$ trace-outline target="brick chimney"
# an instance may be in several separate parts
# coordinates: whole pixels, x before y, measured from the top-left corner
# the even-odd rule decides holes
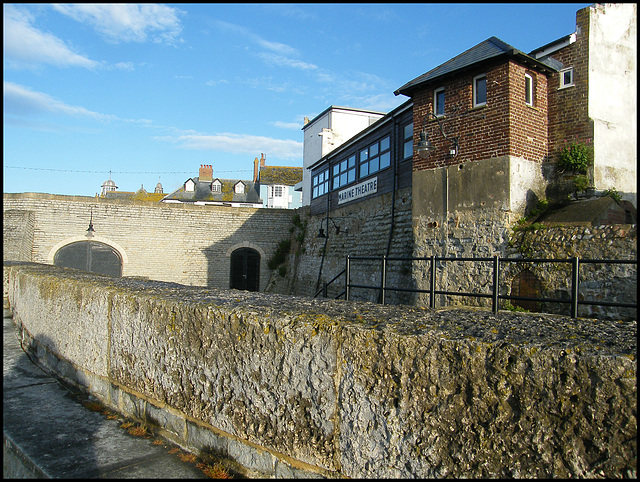
[[[199,175],[199,181],[202,182],[211,182],[213,179],[212,165],[202,165],[200,166]]]
[[[259,177],[259,162],[257,157],[255,158],[254,159],[254,165],[253,178],[253,182],[257,182]]]
[[[263,167],[265,167],[266,158],[264,154],[265,153],[261,153],[260,165],[261,169]]]

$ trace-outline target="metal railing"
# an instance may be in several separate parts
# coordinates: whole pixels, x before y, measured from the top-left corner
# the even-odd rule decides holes
[[[580,273],[579,269],[582,264],[622,264],[637,265],[637,260],[614,260],[580,259],[576,257],[565,259],[531,258],[501,258],[497,255],[491,258],[462,258],[433,256],[429,257],[389,257],[385,256],[373,257],[348,255],[346,259],[346,267],[330,281],[323,284],[323,288],[317,292],[316,297],[321,291],[326,298],[328,286],[338,280],[340,276],[345,275],[345,289],[336,299],[344,295],[346,300],[350,300],[352,288],[374,289],[380,292],[379,302],[385,305],[385,296],[388,291],[420,293],[429,293],[429,306],[434,309],[436,295],[462,296],[480,298],[490,298],[492,302],[492,311],[497,313],[499,300],[521,300],[539,302],[566,304],[571,304],[571,318],[577,318],[579,305],[594,305],[637,309],[637,303],[626,303],[586,300],[579,300]],[[500,278],[501,267],[503,263],[571,263],[571,290],[570,299],[547,298],[529,297],[499,294]],[[472,262],[492,262],[492,293],[471,293],[436,289],[436,263],[441,261]],[[423,289],[392,287],[387,286],[387,265],[389,261],[430,261],[430,284],[429,289]],[[376,286],[351,283],[351,262],[359,260],[381,261],[381,284]]]

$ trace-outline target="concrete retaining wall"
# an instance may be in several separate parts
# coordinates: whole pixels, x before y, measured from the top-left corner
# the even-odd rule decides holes
[[[327,300],[181,286],[177,284],[100,276],[53,266],[28,263],[4,263],[5,290],[16,322],[37,358],[63,376],[85,386],[111,408],[162,427],[166,436],[194,450],[223,452],[250,469],[275,476],[316,475],[335,477],[635,477],[637,460],[636,322],[608,322],[543,315],[468,309],[435,310]]]

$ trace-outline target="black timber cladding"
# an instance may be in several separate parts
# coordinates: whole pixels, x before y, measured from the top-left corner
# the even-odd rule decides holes
[[[391,151],[391,162],[389,167],[367,176],[361,178],[357,176],[355,182],[334,190],[329,182],[329,193],[310,200],[310,214],[315,215],[327,213],[327,196],[329,196],[329,210],[351,205],[392,191],[397,178],[397,190],[411,186],[411,180],[412,164],[411,159],[403,161],[403,127],[408,123],[412,122],[413,114],[413,102],[409,100],[380,119],[322,158],[311,167],[311,178],[325,169],[329,168],[330,172],[335,165],[355,154],[357,170],[359,175],[359,161],[358,154],[360,150],[389,135]],[[338,204],[338,193],[352,186],[377,178],[377,189],[375,193],[355,200]]]

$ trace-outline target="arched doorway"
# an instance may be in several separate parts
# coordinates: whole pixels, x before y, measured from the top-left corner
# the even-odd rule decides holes
[[[120,254],[113,248],[106,244],[94,241],[78,241],[66,245],[59,249],[55,254],[53,264],[59,266],[73,268],[116,277],[122,276],[122,260]]]
[[[260,261],[260,254],[253,248],[243,248],[237,249],[231,254],[230,265],[230,288],[235,289],[253,291],[259,291]]]
[[[527,268],[515,276],[511,285],[511,295],[533,298],[541,298],[541,283],[537,276]],[[512,300],[512,305],[520,307],[531,312],[536,312],[540,311],[538,301],[528,300]]]

